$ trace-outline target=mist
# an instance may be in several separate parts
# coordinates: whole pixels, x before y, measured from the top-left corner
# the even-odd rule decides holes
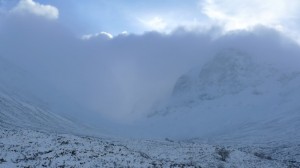
[[[299,22],[300,0],[242,0],[199,0],[181,1],[177,0],[157,1],[91,0],[87,1],[59,0],[0,0],[0,167],[182,167],[300,167],[300,41]]]
[[[146,118],[154,106],[162,103],[168,99],[178,78],[183,74],[195,67],[200,67],[212,57],[218,50],[229,48],[236,48],[254,55],[256,59],[287,68],[298,68],[300,49],[298,44],[281,33],[273,29],[261,26],[257,26],[250,30],[235,30],[224,34],[222,27],[217,26],[205,31],[188,31],[181,26],[169,34],[154,32],[147,32],[141,35],[129,34],[121,34],[110,39],[103,35],[84,40],[74,34],[55,20],[46,20],[40,17],[31,15],[11,15],[1,17],[0,42],[0,56],[30,74],[30,78],[19,80],[19,87],[25,86],[21,83],[30,83],[26,86],[39,86],[29,88],[30,92],[46,102],[50,102],[49,108],[54,107],[56,112],[85,123],[100,127],[111,121],[115,123],[131,124],[142,118]]]
[[[188,33],[171,35],[166,36],[155,32],[150,32],[143,35],[121,35],[111,40],[99,37],[94,39],[85,40],[75,37],[57,23],[43,20],[39,18],[31,17],[26,19],[13,17],[7,19],[1,32],[2,36],[2,56],[38,77],[50,83],[80,104],[94,111],[116,118],[129,119],[134,116],[139,115],[145,111],[144,106],[151,106],[151,103],[158,100],[164,96],[170,91],[173,84],[179,75],[203,59],[197,54],[200,53],[205,57],[210,39],[209,35]],[[198,47],[200,43],[204,47]],[[136,104],[142,104],[141,108]]]

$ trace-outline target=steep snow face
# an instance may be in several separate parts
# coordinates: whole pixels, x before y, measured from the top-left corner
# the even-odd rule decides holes
[[[300,104],[296,101],[300,99],[300,71],[286,69],[276,66],[271,62],[261,62],[259,58],[237,50],[229,49],[220,52],[202,67],[194,69],[180,77],[174,87],[173,93],[165,107],[158,107],[150,116],[149,121],[154,129],[164,132],[163,134],[174,136],[190,136],[194,137],[203,135],[212,134],[219,136],[222,134],[234,133],[237,137],[262,136],[270,138],[275,136],[288,139],[292,136],[295,137],[300,137],[300,132],[296,130],[300,128],[300,112]],[[288,57],[283,58],[288,60]]]
[[[186,74],[179,78],[176,84],[173,92],[173,96],[176,97],[194,99],[208,100],[217,98],[224,95],[231,94],[236,94],[244,90],[249,87],[254,87],[259,84],[260,80],[259,75],[260,67],[254,63],[250,56],[245,53],[232,49],[220,52],[215,56],[213,60],[204,65],[199,72],[191,72],[188,74]]]
[[[23,71],[9,62],[5,60],[0,58],[0,127],[11,128],[18,128],[16,127],[28,128],[38,130],[45,130],[61,132],[72,132],[70,131],[78,132],[81,128],[71,121],[62,117],[57,114],[53,113],[51,109],[47,103],[38,98],[36,93],[41,91],[45,88],[43,95],[52,92],[47,90],[46,91],[47,86],[41,86],[40,87],[41,83],[36,82],[36,80],[27,73]]]
[[[47,130],[63,132],[67,131],[76,130],[75,128],[79,128],[75,124],[68,120],[61,117],[42,108],[17,99],[5,94],[0,92],[0,127],[18,127],[29,128],[37,130]]]
[[[261,63],[252,56],[237,50],[231,49],[229,50],[225,50],[217,53],[215,57],[200,69],[195,69],[179,78],[174,88],[170,103],[172,105],[176,106],[181,103],[190,103],[196,106],[206,101],[210,101],[220,99],[225,96],[236,97],[242,102],[257,105],[257,99],[264,98],[261,100],[265,103],[269,101],[274,102],[279,100],[281,105],[286,98],[296,96],[300,92],[295,88],[300,88],[299,79],[300,81],[300,71],[291,71],[279,68],[267,63]]]

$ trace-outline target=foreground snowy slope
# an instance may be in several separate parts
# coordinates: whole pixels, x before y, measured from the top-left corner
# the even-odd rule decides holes
[[[0,128],[0,167],[200,167],[204,168],[219,167],[245,167],[249,168],[268,167],[277,168],[300,167],[299,156],[299,146],[291,146],[287,145],[282,148],[272,148],[273,146],[269,146],[261,147],[257,146],[240,148],[227,146],[228,147],[217,146],[189,141],[155,140],[133,140],[105,138],[83,137],[65,134],[44,133],[25,129],[6,129]]]

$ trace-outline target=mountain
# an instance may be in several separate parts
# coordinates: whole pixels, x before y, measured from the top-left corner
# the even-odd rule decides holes
[[[43,108],[15,98],[0,91],[0,127],[11,128],[18,127],[31,129],[38,130],[42,130],[57,131],[61,132],[70,131],[78,127],[74,123],[47,110]]]
[[[213,60],[210,61],[206,64],[200,69],[199,73],[191,72],[180,77],[176,83],[173,92],[173,97],[180,97],[181,100],[188,101],[192,101],[198,99],[203,101],[216,99],[225,95],[230,95],[237,94],[242,91],[250,87],[254,87],[258,85],[263,77],[258,75],[260,70],[260,67],[254,63],[252,59],[247,55],[238,51],[232,50],[226,50],[216,55]]]
[[[45,130],[59,132],[77,132],[82,128],[77,124],[68,119],[57,114],[52,111],[52,107],[43,98],[39,97],[44,94],[45,95],[54,95],[49,87],[47,88],[43,83],[36,79],[27,72],[16,66],[10,62],[0,57],[0,127],[5,128],[22,128],[38,130]]]
[[[300,126],[300,105],[298,101],[300,98],[300,70],[283,66],[279,66],[270,60],[260,58],[236,49],[227,49],[220,51],[209,61],[201,67],[193,69],[179,78],[175,85],[171,96],[165,105],[156,108],[149,118],[151,125],[157,129],[167,127],[164,131],[165,135],[176,136],[183,132],[183,136],[195,136],[224,137],[234,139],[234,137],[241,138],[247,138],[252,137],[266,139],[271,139],[275,137],[278,139],[291,140],[297,141],[300,136],[299,130]],[[288,55],[283,59],[289,59]]]
[[[147,140],[109,137],[97,134],[89,129],[85,129],[80,125],[53,112],[53,104],[46,103],[39,96],[46,93],[55,96],[52,89],[43,84],[27,73],[4,60],[0,60],[0,167],[121,167],[281,167],[299,167],[299,144],[266,143],[262,145],[254,146],[250,144],[233,143],[233,145],[218,144],[210,142],[205,143],[197,139],[177,141],[169,138],[154,140],[153,138]],[[212,111],[206,107],[213,109],[212,105],[218,101],[221,104],[215,104],[215,108],[219,106],[226,110],[221,103],[230,105],[229,101],[223,101],[235,97],[234,101],[238,100],[238,95],[253,87],[263,85],[257,76],[251,71],[252,63],[248,70],[241,69],[240,62],[244,67],[249,60],[246,55],[245,60],[236,54],[229,66],[239,64],[227,73],[227,68],[220,64],[211,64],[220,66],[220,70],[213,73],[214,77],[210,78],[207,71],[210,67],[210,63],[203,67],[207,73],[200,74],[197,79],[192,75],[186,75],[191,83],[181,84],[183,79],[181,77],[176,85],[168,106],[168,111],[164,108],[153,117],[152,128],[157,127],[155,131],[171,128],[177,136],[179,132],[198,135],[200,130],[212,131],[208,124],[199,122],[217,118],[215,113],[222,108],[217,108]],[[298,78],[297,73],[291,76],[285,77],[280,81],[292,88],[292,81]],[[296,110],[291,117],[282,116],[286,124],[297,123],[300,119],[292,117],[297,116]],[[205,93],[207,95],[191,104],[190,101]],[[216,93],[209,90],[211,86],[219,89]],[[206,76],[205,81],[212,80],[209,85],[202,81],[203,76]],[[248,82],[244,75],[254,80],[254,83]],[[260,124],[246,128],[259,129]],[[217,79],[225,85],[212,83]],[[142,130],[148,134],[152,134],[140,125]],[[222,113],[232,116],[231,112],[222,111]],[[278,129],[272,126],[272,122],[267,122],[271,128]],[[128,134],[128,129],[124,127],[124,133]],[[299,128],[299,126],[291,125],[290,128]],[[59,97],[58,101],[63,101],[63,97]],[[236,83],[238,83],[239,87],[233,87]],[[224,61],[228,59],[216,58]],[[211,113],[211,117],[204,113]],[[231,136],[230,142],[234,142]],[[295,89],[299,88],[296,83]],[[265,95],[255,93],[254,95]],[[208,111],[197,111],[200,109]],[[285,93],[292,96],[292,93]],[[281,128],[286,129],[287,125]],[[220,72],[225,73],[220,76]],[[73,105],[67,103],[66,106]]]

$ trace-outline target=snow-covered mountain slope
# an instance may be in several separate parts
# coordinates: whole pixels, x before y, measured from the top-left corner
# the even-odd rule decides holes
[[[5,94],[0,92],[0,127],[22,127],[29,128],[37,130],[41,130],[62,131],[70,131],[74,129],[79,127],[75,126],[75,124],[69,120],[63,118],[42,108],[17,99]]]
[[[297,153],[299,146],[288,146],[275,150],[271,148],[273,152],[269,152],[270,148],[253,147],[241,148],[226,146],[213,145],[190,142],[166,140],[138,140],[105,138],[83,137],[65,134],[44,133],[25,129],[17,130],[12,130],[0,129],[0,167],[154,167],[170,167],[174,168],[187,167],[193,168],[230,167],[264,168],[267,167],[277,168],[299,167],[300,165],[298,153]],[[287,157],[287,152],[295,153],[294,157]]]
[[[221,136],[238,137],[238,138],[255,136],[256,140],[259,137],[266,139],[276,138],[297,141],[300,136],[300,106],[299,102],[300,96],[300,70],[277,65],[262,59],[234,49],[227,49],[219,52],[208,62],[199,68],[196,68],[181,76],[176,83],[171,97],[165,107],[158,107],[150,116],[150,122],[154,129],[160,130],[165,127],[164,133],[175,136],[180,134],[194,137],[202,135]],[[288,60],[288,57],[283,58]]]
[[[18,127],[39,130],[44,130],[60,132],[77,132],[84,127],[82,127],[65,118],[58,115],[52,112],[51,109],[46,102],[39,98],[37,92],[41,92],[44,88],[45,90],[43,94],[51,91],[46,90],[47,88],[43,86],[27,73],[10,62],[0,58],[0,127],[9,128],[16,128]]]

